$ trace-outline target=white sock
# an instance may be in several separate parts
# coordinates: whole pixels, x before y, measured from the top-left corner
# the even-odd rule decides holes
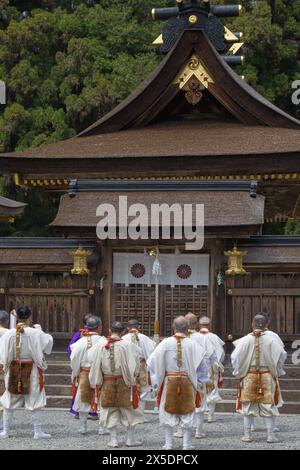
[[[252,421],[251,416],[244,416],[244,431],[245,435],[247,435],[251,434],[251,425]]]
[[[34,431],[34,438],[37,439],[45,438],[49,438],[52,436],[49,434],[44,433],[43,429],[42,428],[41,410],[37,409],[39,410],[35,410],[31,411],[32,423],[33,423]]]
[[[80,428],[80,430],[82,434],[86,434],[87,430],[87,427],[88,413],[84,412],[79,412]]]
[[[268,434],[272,434],[273,432],[274,427],[273,422],[273,417],[265,417],[265,422],[267,429]]]
[[[202,434],[203,434],[204,420],[204,413],[197,413],[197,433]]]
[[[139,405],[140,410],[144,413],[146,406],[146,401],[144,401],[140,400]]]
[[[192,430],[189,428],[183,430],[183,449],[186,450],[192,449],[194,447],[191,444]]]
[[[116,447],[120,444],[118,442],[118,438],[117,427],[116,426],[114,427],[109,429],[110,435],[110,445]]]
[[[165,448],[172,449],[173,447],[173,428],[170,426],[167,425],[163,428],[165,428]]]
[[[4,409],[3,412],[3,430],[1,433],[1,435],[2,437],[9,436],[10,432],[11,425],[13,417],[14,411],[15,410]]]
[[[216,405],[215,403],[211,403],[208,405],[209,409],[209,415],[213,416],[215,412]]]

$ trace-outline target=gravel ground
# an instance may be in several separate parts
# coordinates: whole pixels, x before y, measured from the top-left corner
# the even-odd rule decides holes
[[[45,410],[43,414],[45,431],[52,434],[52,440],[36,441],[32,439],[32,428],[28,414],[23,411],[16,412],[14,419],[11,439],[0,441],[0,450],[30,450],[34,449],[47,450],[78,450],[82,449],[107,450],[108,435],[101,437],[97,435],[98,423],[89,420],[89,433],[84,437],[79,434],[79,423],[66,410]],[[212,424],[206,424],[207,438],[200,441],[194,439],[195,448],[201,450],[218,450],[255,449],[260,450],[265,449],[276,450],[284,449],[291,450],[300,449],[300,415],[294,416],[282,416],[277,420],[281,431],[278,435],[280,439],[280,444],[266,444],[266,435],[262,418],[256,420],[256,431],[254,435],[255,442],[251,444],[245,444],[241,442],[242,426],[242,418],[235,414],[217,414],[217,422]],[[139,437],[144,439],[145,444],[141,449],[150,450],[161,450],[163,442],[163,433],[158,424],[158,415],[148,414],[149,422],[139,427]],[[181,449],[182,439],[174,439],[174,448]],[[125,440],[125,435],[123,431],[120,439]]]

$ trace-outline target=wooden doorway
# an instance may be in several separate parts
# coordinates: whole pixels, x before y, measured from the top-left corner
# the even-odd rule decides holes
[[[113,319],[119,321],[126,322],[133,318],[138,318],[142,324],[144,333],[148,335],[153,335],[154,322],[155,318],[155,287],[151,286],[139,285],[140,284],[126,286],[122,284],[114,284],[113,289]],[[193,288],[193,286],[160,286],[160,334],[162,337],[170,335],[172,330],[172,323],[174,318],[179,315],[184,314],[190,311],[194,312],[198,315],[207,315],[209,310],[208,293],[208,287],[203,287]]]

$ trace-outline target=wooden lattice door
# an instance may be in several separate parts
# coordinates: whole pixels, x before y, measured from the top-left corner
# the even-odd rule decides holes
[[[121,284],[115,284],[113,291],[113,305],[114,319],[125,323],[132,318],[136,318],[141,321],[144,333],[149,335],[153,335],[155,315],[155,286],[135,285],[126,286]],[[207,287],[194,288],[191,286],[176,286],[173,288],[170,286],[160,286],[159,294],[160,304],[160,332],[161,336],[171,335],[173,319],[179,315],[185,314],[189,311],[195,312],[198,315],[207,315],[208,309],[208,291]]]

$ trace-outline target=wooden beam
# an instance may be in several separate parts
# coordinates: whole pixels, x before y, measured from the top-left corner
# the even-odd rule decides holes
[[[230,296],[300,296],[300,288],[248,288],[250,289],[244,288],[235,288],[233,289],[228,289],[227,294]]]
[[[37,296],[44,295],[70,295],[74,296],[79,295],[77,296],[89,295],[89,289],[85,289],[53,288],[41,288],[37,287],[35,288],[8,288],[7,290],[9,294],[14,295],[39,295]]]

